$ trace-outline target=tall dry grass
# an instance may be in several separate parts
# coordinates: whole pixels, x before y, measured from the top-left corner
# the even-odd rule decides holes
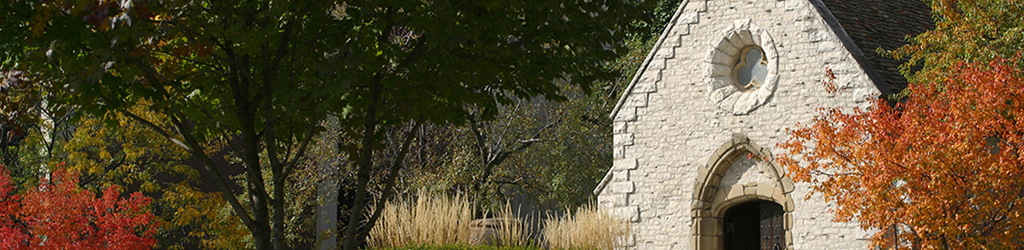
[[[387,202],[380,218],[369,234],[368,243],[370,247],[378,248],[429,245],[464,244],[470,241],[471,236],[469,225],[473,218],[473,207],[467,197],[459,196],[454,197],[431,195],[421,191],[415,202],[411,202],[406,199],[401,199],[391,202]]]
[[[577,209],[574,213],[564,215],[560,217],[548,217],[545,221],[545,225],[543,231],[544,239],[549,249],[597,249],[610,250],[622,245],[625,241],[630,229],[628,223],[598,206],[589,205]]]
[[[505,220],[497,227],[496,238],[500,246],[508,246],[512,247],[525,246],[532,244],[529,238],[529,234],[524,225],[531,223],[532,217],[527,216],[525,221],[522,221],[517,218],[522,218],[518,211],[513,213],[511,205],[507,204],[497,213],[498,218],[505,218]]]
[[[525,222],[518,219],[523,217],[513,211],[509,205],[496,213],[500,219],[495,219],[496,224],[493,241],[475,240],[470,226],[473,219],[474,207],[466,197],[456,196],[435,195],[420,191],[415,202],[405,198],[386,203],[383,213],[376,225],[372,228],[367,242],[371,248],[411,247],[429,245],[437,246],[446,245],[468,245],[485,242],[492,242],[506,247],[535,246],[536,242],[530,239],[530,233],[525,225],[531,222],[528,215]],[[628,223],[595,206],[585,206],[578,209],[573,213],[558,217],[551,216],[545,219],[542,232],[547,249],[612,249],[623,244],[629,229]]]

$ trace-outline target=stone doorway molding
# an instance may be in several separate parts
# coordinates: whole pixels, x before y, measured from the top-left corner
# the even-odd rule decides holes
[[[786,249],[793,249],[792,224],[792,213],[795,208],[791,194],[794,188],[792,180],[784,175],[783,169],[775,163],[773,155],[768,148],[761,147],[751,142],[744,134],[733,134],[732,139],[726,142],[713,153],[705,166],[700,168],[693,192],[691,211],[692,227],[691,247],[698,250],[723,249],[723,218],[727,209],[744,202],[756,200],[762,200],[771,201],[782,205],[784,212],[784,221]],[[727,172],[734,163],[752,154],[760,160],[759,164],[763,164],[763,173],[770,181],[762,181],[722,185]]]

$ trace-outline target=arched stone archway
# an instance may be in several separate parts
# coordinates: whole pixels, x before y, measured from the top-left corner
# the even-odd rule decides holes
[[[785,176],[782,168],[775,164],[773,154],[767,149],[753,143],[743,134],[734,134],[732,139],[721,146],[709,158],[708,163],[700,169],[694,188],[691,207],[692,227],[692,246],[696,249],[724,249],[723,219],[726,215],[726,211],[735,206],[746,202],[757,201],[767,201],[780,205],[783,211],[780,219],[785,232],[785,249],[792,249],[792,218],[791,214],[795,207],[790,194],[793,190],[792,180]]]

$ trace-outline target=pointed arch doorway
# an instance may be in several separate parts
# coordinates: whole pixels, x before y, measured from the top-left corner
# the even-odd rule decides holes
[[[785,249],[785,230],[783,226],[783,217],[785,212],[780,204],[771,201],[761,200],[755,200],[742,203],[727,209],[723,218],[723,246],[725,250],[780,250]]]
[[[732,140],[727,141],[709,157],[707,164],[699,170],[691,204],[692,230],[692,248],[703,250],[734,249],[793,249],[792,231],[792,216],[795,206],[791,196],[794,187],[792,181],[774,161],[773,155],[769,149],[758,146],[742,134],[734,134]]]

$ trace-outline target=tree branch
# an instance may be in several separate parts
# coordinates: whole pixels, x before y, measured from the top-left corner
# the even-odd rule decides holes
[[[190,133],[185,133],[187,130],[178,119],[172,118],[171,120],[179,134],[187,141],[181,142],[155,124],[128,111],[121,110],[122,113],[131,118],[154,130],[158,133],[174,143],[182,147],[200,160],[207,171],[213,174],[216,185],[220,188],[222,194],[246,225],[251,229],[257,227],[254,221],[250,216],[234,195],[225,177],[216,168],[213,162]]]
[[[306,150],[308,145],[313,137],[316,126],[311,126],[306,136],[303,141],[300,145],[295,154],[290,160],[288,159],[285,160],[286,162],[285,170],[282,178],[290,175],[297,166],[299,161],[303,156]]]
[[[360,231],[358,238],[365,238],[368,234],[372,227],[381,215],[385,204],[392,192],[397,177],[404,165],[403,163],[412,142],[415,137],[416,132],[421,126],[423,122],[417,122],[410,131],[407,132],[404,139],[401,150],[397,156],[390,169],[389,174],[386,180],[386,185],[381,196],[377,202],[372,215],[366,225]]]

